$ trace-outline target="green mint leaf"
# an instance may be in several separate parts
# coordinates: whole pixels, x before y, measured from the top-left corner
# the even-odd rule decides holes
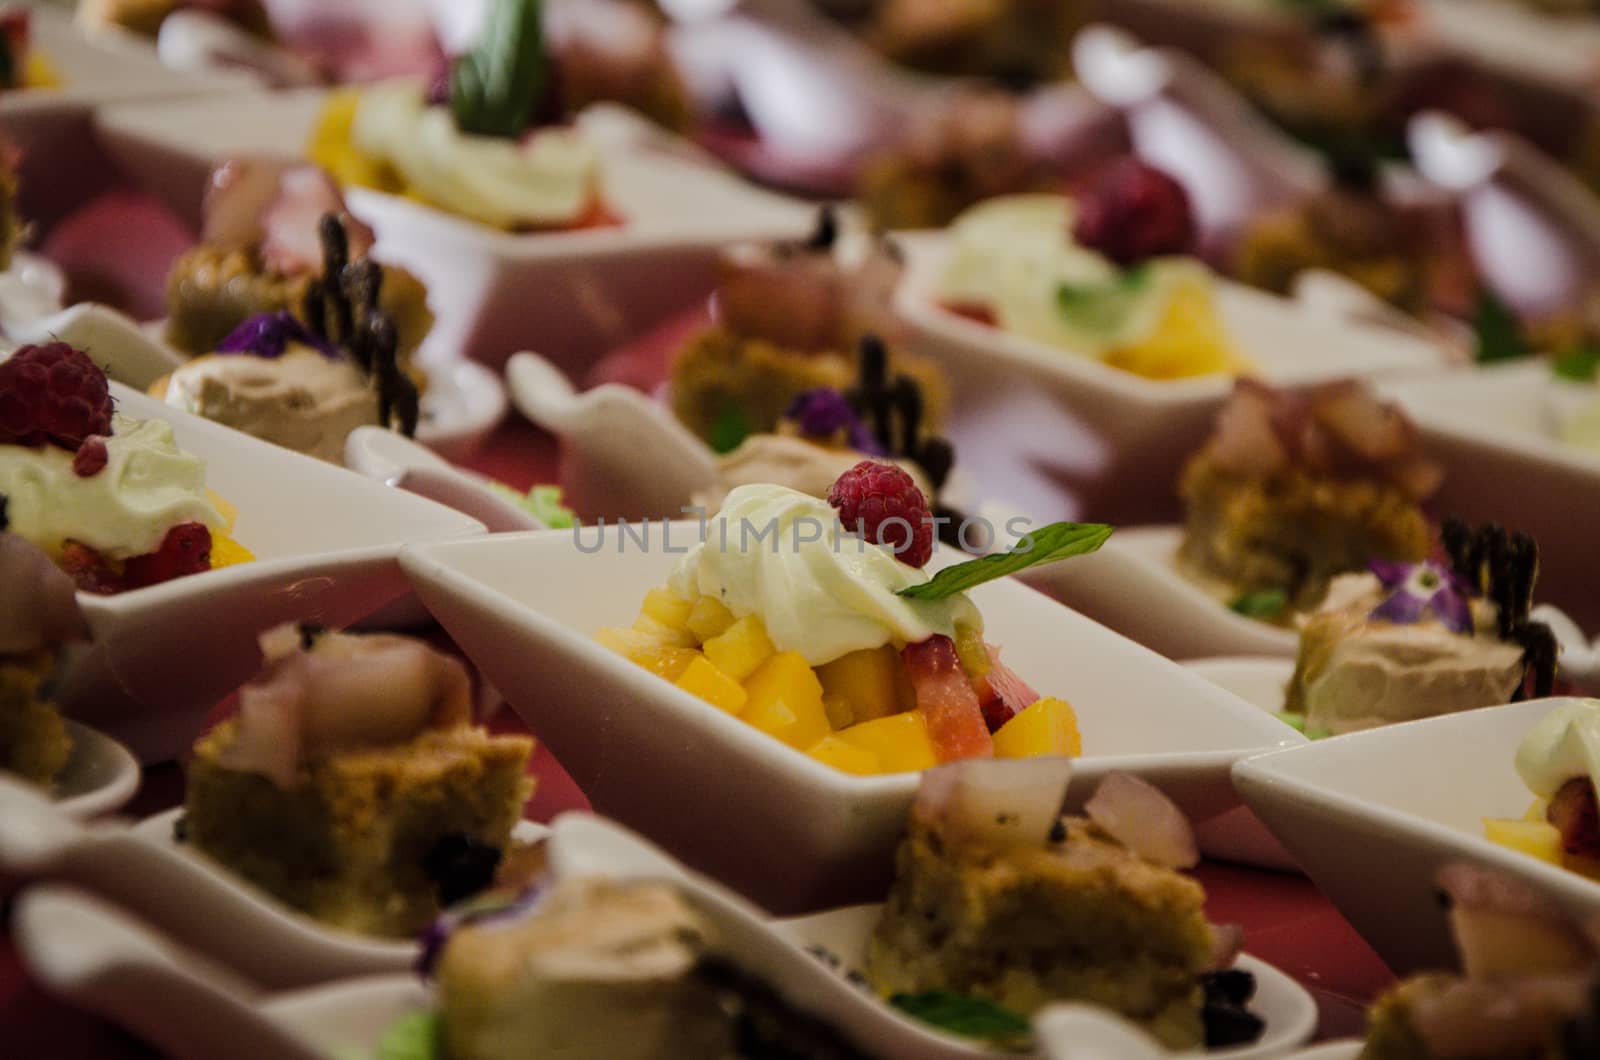
[[[1032,1027],[1027,1019],[987,999],[943,991],[929,991],[915,994],[896,994],[890,997],[890,1004],[923,1022],[957,1035],[996,1043],[1012,1043],[1028,1039]]]
[[[1267,589],[1241,595],[1230,603],[1230,609],[1239,614],[1255,619],[1271,619],[1281,614],[1288,604],[1287,593],[1281,589]]]
[[[1064,284],[1057,289],[1057,310],[1068,324],[1077,329],[1094,334],[1113,333],[1120,329],[1137,304],[1141,292],[1149,283],[1150,271],[1146,264],[1140,263],[1123,270],[1110,283],[1080,286]]]
[[[717,454],[725,454],[737,448],[753,431],[746,416],[738,406],[729,404],[711,425],[707,442]]]
[[[552,529],[569,529],[579,525],[575,513],[562,504],[562,492],[558,485],[535,485],[525,495],[499,482],[488,482],[487,487],[496,495],[516,505]]]
[[[376,1052],[376,1060],[443,1060],[444,1053],[440,1043],[440,1021],[434,1011],[420,1010],[407,1013],[399,1017],[385,1029]]]
[[[474,48],[457,59],[450,73],[450,106],[459,130],[471,134],[515,139],[531,126],[547,88],[550,70],[546,59],[542,31],[542,3],[538,0],[494,0],[483,31]]]
[[[1600,367],[1600,343],[1586,342],[1576,348],[1558,356],[1552,362],[1553,371],[1557,377],[1586,383],[1594,380]]]
[[[902,589],[897,594],[903,597],[926,600],[941,600],[988,582],[1031,567],[1097,551],[1115,530],[1107,524],[1058,522],[1027,533],[1007,552],[993,554],[945,568],[928,581]]]
[[[1489,363],[1524,358],[1531,352],[1523,335],[1520,323],[1512,310],[1494,294],[1486,292],[1478,299],[1473,318],[1473,331],[1476,341],[1476,362]]]
[[[1274,716],[1284,723],[1302,733],[1310,740],[1319,740],[1332,736],[1331,731],[1324,729],[1308,727],[1306,715],[1289,711],[1277,711]]]

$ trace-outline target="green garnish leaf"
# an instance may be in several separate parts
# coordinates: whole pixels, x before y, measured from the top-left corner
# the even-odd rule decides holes
[[[899,590],[898,595],[912,599],[941,600],[988,582],[1035,566],[1097,551],[1113,533],[1114,527],[1105,524],[1058,522],[1024,534],[1010,551],[988,555],[943,569],[928,581]]]
[[[385,1029],[376,1053],[376,1060],[443,1060],[439,1018],[432,1010],[420,1010],[407,1013],[399,1017]]]
[[[1476,362],[1490,363],[1523,358],[1531,352],[1522,331],[1521,325],[1512,309],[1492,293],[1486,292],[1479,297],[1475,310],[1472,323],[1476,346]]]
[[[930,991],[916,994],[897,994],[890,996],[890,1004],[923,1022],[954,1034],[990,1042],[1011,1043],[1028,1038],[1031,1034],[1031,1025],[1027,1019],[987,999],[943,991]]]
[[[751,426],[746,416],[738,406],[729,404],[711,425],[708,439],[708,443],[716,454],[725,454],[739,447],[752,432]]]
[[[521,508],[551,529],[570,529],[580,524],[574,512],[563,505],[561,487],[553,485],[536,485],[525,495],[499,482],[488,482],[488,488],[498,496]]]
[[[1274,716],[1287,725],[1302,733],[1310,740],[1318,740],[1326,738],[1332,735],[1331,731],[1324,729],[1308,727],[1306,716],[1297,712],[1285,711],[1277,711]]]
[[[1594,380],[1600,367],[1600,344],[1587,342],[1571,350],[1557,356],[1551,364],[1556,377],[1582,382],[1590,382]]]
[[[550,74],[542,37],[542,0],[494,0],[483,31],[473,49],[457,58],[450,75],[450,105],[457,127],[464,133],[514,139],[531,127],[546,89]]]
[[[1092,334],[1114,333],[1119,330],[1137,304],[1140,294],[1149,282],[1150,271],[1146,263],[1138,263],[1122,271],[1109,283],[1077,286],[1063,283],[1057,290],[1057,308],[1063,318],[1073,327]]]
[[[1281,614],[1288,604],[1287,593],[1281,589],[1267,589],[1241,595],[1229,604],[1231,610],[1247,617],[1259,619],[1271,619]]]

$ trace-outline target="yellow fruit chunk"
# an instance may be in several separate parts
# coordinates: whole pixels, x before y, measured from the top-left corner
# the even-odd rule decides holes
[[[1544,799],[1535,799],[1530,804],[1524,815],[1524,820],[1535,822],[1548,822],[1548,801]]]
[[[703,647],[708,659],[725,673],[736,680],[744,681],[774,655],[775,649],[759,617],[750,615],[735,622],[722,633],[704,642]]]
[[[817,668],[817,674],[826,693],[841,697],[850,703],[853,722],[869,721],[908,709],[913,699],[905,684],[904,669],[898,652],[889,644],[879,648],[852,652]]]
[[[735,616],[718,600],[712,596],[701,596],[693,604],[687,622],[688,629],[702,642],[709,640],[725,632],[735,622]]]
[[[879,761],[874,753],[833,735],[824,738],[807,751],[810,756],[841,771],[858,775],[873,775],[882,771]]]
[[[641,608],[641,616],[647,616],[669,628],[685,632],[689,630],[687,622],[693,606],[693,602],[679,597],[666,588],[654,588],[645,595]]]
[[[702,655],[696,654],[676,681],[678,687],[727,712],[736,716],[742,711],[748,698],[745,689],[736,681],[718,669]]]
[[[1561,865],[1563,853],[1560,833],[1554,826],[1542,821],[1533,821],[1502,818],[1484,818],[1485,835],[1491,841],[1553,864]]]
[[[969,626],[958,626],[954,641],[957,655],[964,671],[970,679],[976,680],[988,674],[993,667],[993,662],[981,631]]]
[[[908,711],[854,725],[836,734],[838,739],[871,752],[878,760],[881,772],[919,771],[937,765],[938,758],[923,715],[914,711]]]
[[[994,752],[997,757],[1018,758],[1046,755],[1074,756],[1081,753],[1081,740],[1073,708],[1063,700],[1045,696],[1011,718],[993,735]]]
[[[801,750],[806,750],[831,733],[822,699],[822,687],[802,655],[796,652],[784,652],[773,655],[760,665],[745,684],[749,698],[742,718],[754,726]]]
[[[1147,334],[1110,352],[1105,359],[1108,364],[1147,378],[1166,379],[1214,373],[1237,373],[1251,366],[1249,361],[1233,347],[1217,310],[1208,276],[1198,273],[1174,278],[1162,318]]]
[[[824,684],[825,692],[823,698],[824,709],[830,725],[835,730],[840,730],[852,724],[854,720],[854,713],[851,703],[844,697],[827,692]]]
[[[696,643],[694,636],[685,628],[675,628],[664,623],[652,616],[641,612],[631,627],[636,631],[646,634],[664,643],[679,647],[694,648]]]
[[[405,191],[405,182],[388,162],[364,154],[353,142],[352,133],[356,111],[360,102],[359,90],[348,89],[331,92],[326,97],[304,151],[307,158],[328,171],[339,184],[368,187],[392,193]]]
[[[608,649],[651,672],[674,682],[700,654],[695,650],[663,641],[659,638],[637,630],[608,628],[595,633],[595,640]]]
[[[252,561],[254,557],[252,553],[236,540],[224,533],[213,534],[210,558],[212,570]]]

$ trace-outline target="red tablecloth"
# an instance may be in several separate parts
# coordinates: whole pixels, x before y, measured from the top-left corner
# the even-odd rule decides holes
[[[1310,882],[1298,877],[1208,862],[1197,871],[1210,896],[1209,911],[1214,920],[1244,925],[1247,950],[1293,975],[1317,998],[1321,1011],[1320,1038],[1359,1033],[1363,1007],[1392,977],[1381,961]],[[92,205],[53,231],[44,249],[72,271],[75,289],[147,317],[160,313],[160,277],[192,238],[182,227],[144,198],[122,192]],[[0,1057],[134,1057],[151,1055],[147,1049],[101,1021],[69,1010],[43,994],[26,976],[7,932],[0,936]],[[471,464],[477,469],[519,488],[554,479],[555,451],[551,438],[515,417],[499,428]],[[542,822],[561,810],[584,805],[583,796],[542,749],[531,766],[540,781],[527,813]],[[139,817],[166,809],[181,801],[181,773],[176,765],[147,769],[143,789],[126,812]],[[641,383],[660,370],[660,343],[647,343],[608,366],[607,376]],[[518,728],[521,723],[507,710],[495,718],[495,727]]]

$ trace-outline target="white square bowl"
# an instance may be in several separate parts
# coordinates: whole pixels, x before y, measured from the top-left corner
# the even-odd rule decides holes
[[[1448,924],[1437,898],[1436,876],[1445,865],[1460,861],[1483,864],[1527,881],[1556,900],[1581,924],[1600,913],[1600,883],[1491,842],[1483,836],[1483,817],[1520,817],[1533,798],[1516,773],[1512,759],[1526,731],[1562,700],[1545,699],[1466,712],[1313,742],[1239,762],[1232,771],[1239,794],[1396,974],[1457,966]]]
[[[50,5],[30,4],[33,48],[44,56],[63,82],[57,87],[0,92],[0,134],[21,152],[21,194],[28,219],[47,223],[112,183],[109,167],[93,151],[92,112],[102,105],[188,96],[224,97],[259,87],[256,77],[239,71],[202,75],[172,70],[162,64],[150,42],[117,29],[89,32],[73,24],[70,13]]]
[[[606,109],[590,109],[577,125],[599,150],[606,202],[625,219],[619,226],[570,232],[510,234],[395,196],[363,189],[348,190],[349,208],[377,232],[376,256],[412,270],[427,286],[437,321],[426,348],[429,354],[459,353],[496,365],[523,348],[540,352],[576,378],[599,355],[711,291],[718,248],[733,241],[803,237],[814,224],[815,207],[749,186],[718,167],[686,159],[681,153],[607,133]],[[134,105],[104,109],[96,118],[106,149],[137,179],[189,220],[196,220],[206,175],[216,160],[243,152],[302,153],[324,95],[316,90],[225,100],[195,100],[155,107]]]
[[[1577,391],[1576,385],[1555,380],[1547,360],[1537,358],[1431,378],[1385,381],[1383,391],[1400,402],[1419,427],[1426,451],[1447,469],[1434,509],[1478,522],[1492,520],[1534,535],[1542,551],[1538,597],[1562,608],[1590,632],[1600,631],[1600,565],[1593,563],[1593,539],[1587,528],[1600,500],[1600,455],[1561,441],[1556,432],[1558,391]],[[1589,400],[1600,401],[1600,389],[1590,388]]]
[[[664,551],[663,524],[655,523],[647,550],[610,529],[601,553],[593,553],[597,531],[549,531],[407,547],[401,565],[426,606],[548,746],[596,807],[779,913],[880,897],[889,877],[891,853],[918,783],[915,775],[856,777],[825,766],[617,656],[591,639],[598,628],[630,624],[647,590],[663,584],[678,556]],[[1240,755],[1299,742],[1302,736],[1215,686],[1012,580],[978,587],[972,596],[983,612],[989,639],[1004,649],[1006,661],[1043,694],[1063,696],[1076,708],[1087,754],[1079,759],[1068,801],[1082,800],[1110,769],[1128,769],[1158,784],[1198,821],[1237,804],[1226,770]],[[670,523],[670,547],[679,551],[696,540],[697,523]]]
[[[1173,380],[1151,380],[958,315],[940,306],[936,293],[949,246],[937,232],[901,236],[909,263],[894,303],[917,348],[937,360],[964,401],[947,428],[967,470],[997,485],[997,495],[1035,498],[1041,489],[1055,496],[1030,507],[1041,518],[1066,518],[1089,508],[1097,517],[1123,523],[1168,521],[1177,511],[1175,484],[1183,461],[1202,444],[1234,382],[1222,374]],[[1364,377],[1441,371],[1445,355],[1439,347],[1399,332],[1358,324],[1219,278],[1215,286],[1218,306],[1229,334],[1268,383],[1294,385],[1348,376]]]
[[[259,668],[258,634],[283,621],[310,621],[344,627],[403,594],[407,585],[395,562],[401,544],[482,534],[482,524],[449,508],[184,413],[115,383],[111,391],[122,414],[169,421],[181,448],[206,460],[207,487],[238,509],[233,536],[257,557],[254,561],[113,595],[77,594],[94,636],[89,644],[66,653],[56,693],[67,713],[123,741],[146,763],[175,757],[200,733],[207,710]]]

